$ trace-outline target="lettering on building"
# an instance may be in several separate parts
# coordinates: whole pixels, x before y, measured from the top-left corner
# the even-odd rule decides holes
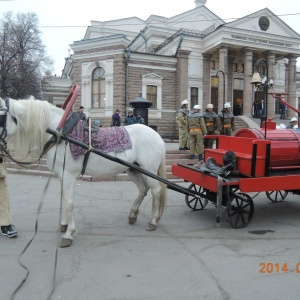
[[[266,39],[252,38],[244,36],[238,35],[231,35],[232,38],[240,40],[253,42],[257,43],[270,44],[270,45],[286,47],[292,48],[293,46],[292,44],[280,42],[268,40]]]

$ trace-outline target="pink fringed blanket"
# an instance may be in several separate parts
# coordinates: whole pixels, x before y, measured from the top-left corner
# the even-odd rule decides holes
[[[92,137],[91,139],[93,148],[100,150],[104,152],[113,152],[117,153],[125,151],[131,149],[132,145],[130,137],[128,133],[124,127],[109,127],[107,128],[99,128],[99,131],[92,133]],[[68,135],[68,137],[81,142],[87,145],[89,144],[88,131],[84,130],[83,126],[83,122],[80,120],[76,126],[72,130]],[[76,160],[86,153],[86,149],[83,148],[74,144],[70,143],[70,147],[73,158]]]

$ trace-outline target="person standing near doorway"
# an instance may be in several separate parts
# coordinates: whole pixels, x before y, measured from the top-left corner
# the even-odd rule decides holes
[[[189,150],[188,144],[188,140],[187,121],[187,117],[189,113],[188,106],[188,100],[186,99],[182,101],[180,108],[177,112],[176,118],[176,122],[178,126],[179,130],[179,150]]]
[[[120,111],[118,108],[112,116],[112,120],[111,127],[115,126],[120,127],[121,123]]]
[[[199,162],[203,160],[204,146],[203,144],[204,136],[207,132],[203,116],[200,112],[201,108],[200,105],[195,105],[192,112],[190,112],[187,118],[187,128],[189,133],[190,141],[190,154],[191,152],[190,158],[191,160],[195,159],[195,156],[198,155]]]
[[[205,123],[207,131],[207,135],[215,135],[218,128],[218,116],[213,110],[213,104],[207,104],[206,110],[203,114],[203,116]],[[214,139],[210,139],[206,138],[204,140],[204,148],[213,148]]]
[[[264,108],[264,100],[261,100],[260,109],[260,117],[263,117],[265,115]]]
[[[280,119],[285,119],[286,105],[284,103],[280,103]]]
[[[228,103],[225,103],[224,107],[218,115],[219,119],[218,120],[218,129],[222,135],[226,135],[230,136],[233,130],[234,132],[235,130],[234,116],[231,111],[231,106],[230,102],[226,102]]]

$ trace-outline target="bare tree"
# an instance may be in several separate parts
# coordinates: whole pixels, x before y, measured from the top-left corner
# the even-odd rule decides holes
[[[45,45],[42,42],[38,28],[38,19],[36,13],[26,13],[28,14],[19,13],[14,17],[12,12],[8,12],[3,15],[3,20],[0,20],[0,97],[10,97],[16,99],[23,99],[32,95],[37,98],[41,98],[41,86],[42,74],[47,70],[51,69],[53,65],[52,59],[46,55]]]

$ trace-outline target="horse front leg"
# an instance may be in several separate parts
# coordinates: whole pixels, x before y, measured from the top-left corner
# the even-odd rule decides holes
[[[77,232],[76,231],[75,221],[73,213],[73,201],[74,193],[76,178],[73,177],[75,176],[65,174],[63,182],[63,201],[65,210],[65,214],[64,218],[61,222],[61,226],[60,231],[65,233],[62,237],[61,241],[59,246],[62,248],[71,246],[73,239]]]

